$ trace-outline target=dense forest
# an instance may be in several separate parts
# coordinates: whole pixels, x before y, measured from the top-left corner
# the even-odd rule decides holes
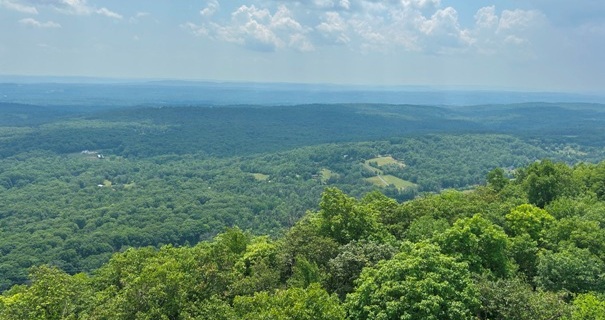
[[[583,317],[582,312],[601,312],[605,307],[602,295],[602,212],[605,188],[604,108],[598,104],[544,103],[461,107],[361,104],[273,106],[132,106],[128,107],[48,106],[2,103],[0,107],[0,291],[0,319],[82,319],[343,318],[477,318],[486,319]]]
[[[112,255],[109,261],[93,272],[70,275],[50,263],[30,269],[28,284],[14,286],[0,297],[0,315],[4,319],[603,319],[605,315],[605,249],[605,163],[570,166],[563,163],[543,160],[515,170],[512,181],[500,167],[488,172],[486,184],[465,192],[450,190],[435,194],[427,194],[402,204],[375,190],[357,199],[332,186],[323,191],[318,209],[306,213],[299,221],[276,237],[252,234],[237,228],[229,228],[209,240],[193,245],[131,248]]]

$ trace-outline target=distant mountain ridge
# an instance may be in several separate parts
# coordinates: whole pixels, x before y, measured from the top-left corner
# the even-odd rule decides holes
[[[326,84],[264,83],[176,80],[111,79],[79,77],[36,77],[0,76],[0,102],[8,102],[47,105],[84,105],[88,106],[103,105],[119,105],[123,106],[149,104],[161,105],[166,104],[196,104],[203,103],[217,105],[242,104],[275,105],[289,105],[319,103],[376,103],[456,106],[490,104],[503,104],[533,102],[564,102],[605,103],[605,94],[593,94],[550,92],[526,92],[507,89],[460,87],[410,86],[369,86]]]

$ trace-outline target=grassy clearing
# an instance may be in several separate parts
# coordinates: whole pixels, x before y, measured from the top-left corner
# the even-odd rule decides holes
[[[378,175],[383,175],[384,173],[379,167],[387,165],[396,165],[401,167],[405,167],[405,164],[402,162],[397,160],[390,156],[380,156],[364,161],[364,165],[365,169]],[[374,163],[374,166],[370,165]]]
[[[336,178],[339,176],[338,174],[331,171],[332,170],[327,169],[323,168],[325,169],[321,169],[320,174],[320,179],[322,183],[326,183],[329,179],[333,177]]]
[[[123,186],[125,190],[129,190],[132,189],[136,186],[136,183],[134,182],[128,184],[124,184],[124,186]]]
[[[405,168],[405,164],[402,162],[397,160],[390,156],[384,156],[382,157],[376,157],[365,161],[365,164],[369,165],[371,163],[375,163],[379,166],[383,166],[393,164],[393,165],[397,165]]]
[[[264,181],[268,180],[269,176],[269,175],[264,174],[260,173],[252,173],[253,177],[258,181]]]
[[[413,183],[399,178],[391,175],[387,175],[383,176],[378,176],[365,179],[379,187],[385,187],[389,185],[393,185],[398,189],[403,189],[417,186]]]
[[[369,160],[368,159],[365,163],[364,161],[364,168],[369,171],[375,173],[373,174],[382,175],[383,173],[383,171],[382,170],[372,166],[369,164]]]

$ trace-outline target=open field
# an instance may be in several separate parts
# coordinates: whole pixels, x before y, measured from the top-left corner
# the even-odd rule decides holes
[[[320,179],[322,183],[327,183],[329,179],[333,177],[337,178],[338,176],[338,174],[331,171],[331,170],[323,168],[320,172]]]
[[[264,181],[268,180],[269,176],[269,175],[264,174],[260,173],[252,173],[253,177],[258,181]]]
[[[404,163],[395,159],[391,156],[383,156],[379,157],[376,157],[365,161],[366,164],[375,163],[379,166],[383,166],[392,164],[397,165],[402,167],[406,167]]]
[[[387,165],[396,165],[401,167],[405,167],[404,163],[395,159],[391,156],[382,156],[369,159],[364,161],[364,167],[369,171],[379,175],[385,174],[379,167]],[[373,165],[370,164],[375,164]]]
[[[399,178],[391,175],[387,175],[383,176],[379,175],[375,177],[367,178],[366,180],[376,185],[381,187],[385,187],[389,185],[393,185],[398,189],[404,189],[410,187],[414,187],[417,185],[413,183]]]

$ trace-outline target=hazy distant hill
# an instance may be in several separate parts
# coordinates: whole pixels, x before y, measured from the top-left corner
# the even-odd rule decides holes
[[[323,103],[370,103],[436,105],[459,105],[504,104],[528,102],[578,102],[605,103],[605,96],[594,95],[544,92],[521,92],[479,88],[449,88],[418,86],[390,86],[386,87],[356,86],[347,86],[322,84],[254,83],[210,82],[194,81],[152,81],[75,78],[22,78],[0,77],[0,102],[13,102],[48,105],[61,105],[98,107],[151,104],[156,105],[168,104],[172,105],[195,104],[225,105],[236,104],[287,105]]]

